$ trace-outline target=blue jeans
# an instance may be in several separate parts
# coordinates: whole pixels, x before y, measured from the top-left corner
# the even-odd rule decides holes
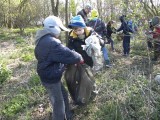
[[[124,54],[129,54],[130,50],[130,36],[129,35],[125,35],[123,39],[123,50]]]
[[[53,112],[52,120],[64,120],[65,118],[66,115],[66,119],[70,113],[69,105],[68,94],[66,90],[62,84],[61,82],[56,83],[52,84],[44,83],[44,82],[42,83],[45,88],[47,91],[49,95],[50,101],[52,106]]]
[[[101,48],[103,55],[105,61],[109,60],[108,53],[108,51],[106,47],[105,46]]]

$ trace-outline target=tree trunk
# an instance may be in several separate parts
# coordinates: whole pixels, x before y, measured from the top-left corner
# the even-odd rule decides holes
[[[113,18],[114,13],[113,8],[113,1],[111,0],[110,1],[111,7],[110,5],[111,13],[111,21]]]
[[[11,2],[12,1],[8,0],[8,10],[7,23],[7,27],[10,28],[12,27],[12,25],[11,22],[12,24],[11,17],[11,9],[10,11],[11,6]]]
[[[101,8],[102,4],[102,1],[101,0],[97,0],[97,7],[100,19],[101,18],[102,18],[101,12],[102,10],[101,11],[102,7]]]
[[[56,0],[56,2],[55,4],[55,0],[51,0],[51,4],[52,10],[53,15],[58,16],[59,15],[58,11],[59,5],[59,0]]]
[[[127,15],[125,14],[127,14],[128,6],[128,2],[129,4],[128,0],[124,0],[124,3],[125,5],[123,9],[123,14]]]
[[[68,25],[68,0],[66,0],[65,7],[65,21],[67,27]],[[66,40],[65,41],[67,46],[68,42],[68,32],[66,32],[65,35]]]

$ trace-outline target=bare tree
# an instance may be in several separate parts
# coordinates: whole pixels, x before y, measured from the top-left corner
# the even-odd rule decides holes
[[[54,1],[56,0],[51,0],[52,13],[56,16],[58,16],[58,12],[59,4],[59,0]]]
[[[141,0],[140,2],[144,5],[144,8],[149,15],[150,13],[150,16],[156,16],[160,15],[159,6],[158,5],[156,6],[154,5],[153,0],[147,0],[149,1],[145,0]]]
[[[113,0],[110,0],[111,7],[110,5],[111,13],[111,19],[113,19],[113,13],[114,15],[113,11],[114,13],[113,8]]]
[[[102,1],[101,0],[97,0],[97,7],[100,19],[101,18],[102,18],[101,14],[102,16],[102,9],[101,11],[102,7]]]

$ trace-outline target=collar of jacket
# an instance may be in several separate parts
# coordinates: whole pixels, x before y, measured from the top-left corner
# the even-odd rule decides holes
[[[85,29],[84,27],[85,36],[88,37],[90,35],[91,29],[90,27],[86,27]],[[72,30],[71,34],[70,35],[71,37],[76,38],[78,37],[76,33]]]

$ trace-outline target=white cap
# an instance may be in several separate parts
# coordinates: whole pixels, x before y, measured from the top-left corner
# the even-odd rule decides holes
[[[70,30],[65,27],[60,19],[61,18],[59,18],[55,16],[50,16],[46,18],[43,22],[44,27],[47,28],[54,28],[58,27],[65,31],[69,31]]]

